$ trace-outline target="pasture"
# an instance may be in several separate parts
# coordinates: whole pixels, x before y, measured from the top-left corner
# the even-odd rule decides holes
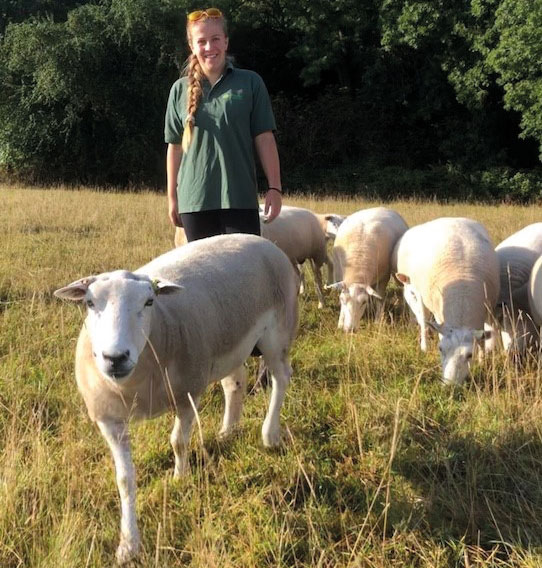
[[[264,450],[259,433],[269,394],[264,391],[247,393],[243,418],[236,434],[224,442],[217,438],[224,404],[220,385],[210,387],[200,407],[200,419],[191,440],[190,475],[180,481],[172,480],[173,454],[168,441],[174,418],[170,415],[131,426],[138,485],[137,506],[144,552],[138,565],[164,567],[433,567],[542,567],[542,388],[539,363],[533,358],[520,368],[497,353],[474,367],[472,376],[463,387],[443,387],[439,382],[440,364],[434,335],[427,355],[420,352],[417,327],[411,322],[395,285],[390,287],[384,317],[378,322],[365,318],[357,334],[337,332],[338,298],[328,293],[326,307],[319,311],[311,279],[300,302],[300,328],[291,356],[294,372],[282,412],[283,443],[279,451]],[[149,193],[127,194],[0,187],[0,551],[1,568],[59,568],[112,566],[118,537],[119,504],[112,460],[102,436],[88,418],[73,377],[75,341],[85,314],[83,308],[54,299],[51,292],[79,277],[118,268],[134,269],[173,246],[173,231],[167,221],[166,196]],[[484,223],[496,244],[521,227],[542,219],[542,207],[497,206],[398,201],[388,205],[402,214],[410,226],[442,215],[468,216]],[[286,197],[285,203],[307,207],[317,212],[349,213],[376,203],[361,200],[317,199]],[[250,361],[249,392],[254,383],[256,361]]]

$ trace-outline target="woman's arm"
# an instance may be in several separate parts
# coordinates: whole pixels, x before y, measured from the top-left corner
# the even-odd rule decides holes
[[[178,213],[177,186],[177,178],[182,156],[182,148],[180,144],[172,144],[168,144],[166,164],[167,178],[168,215],[171,222],[174,226],[182,227],[180,216]]]
[[[265,195],[265,203],[264,214],[270,222],[279,215],[282,204],[282,187],[280,173],[280,163],[277,146],[274,135],[272,131],[265,131],[255,137],[254,141],[257,154],[261,163],[264,173],[267,179],[269,189]]]

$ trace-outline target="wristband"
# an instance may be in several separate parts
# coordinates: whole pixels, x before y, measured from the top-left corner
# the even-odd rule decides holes
[[[282,194],[282,190],[275,187],[268,187],[268,191],[270,190],[274,190],[278,192],[280,194]]]

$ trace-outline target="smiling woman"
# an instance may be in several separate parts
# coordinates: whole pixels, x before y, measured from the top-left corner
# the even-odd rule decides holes
[[[256,173],[254,148],[260,161],[268,183],[264,213],[270,221],[279,214],[282,202],[279,156],[273,132],[276,127],[268,93],[261,77],[252,71],[235,68],[227,54],[229,43],[226,21],[221,11],[214,7],[189,13],[187,17],[187,39],[191,54],[187,60],[183,77],[175,82],[171,89],[165,119],[165,140],[168,145],[167,162],[167,183],[169,218],[175,226],[184,226],[188,241],[223,233],[239,232],[260,234]]]

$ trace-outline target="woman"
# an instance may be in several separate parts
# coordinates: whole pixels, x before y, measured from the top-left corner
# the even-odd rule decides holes
[[[260,234],[260,229],[254,148],[257,154],[268,182],[268,189],[265,195],[264,215],[271,221],[280,213],[282,201],[279,157],[273,131],[276,127],[267,89],[259,75],[251,71],[234,68],[227,55],[228,41],[226,21],[219,9],[210,8],[190,13],[187,18],[187,40],[192,53],[187,60],[184,76],[175,82],[171,89],[165,118],[165,140],[168,144],[167,159],[167,183],[169,218],[174,225],[184,227],[188,241],[223,233],[239,232]]]

